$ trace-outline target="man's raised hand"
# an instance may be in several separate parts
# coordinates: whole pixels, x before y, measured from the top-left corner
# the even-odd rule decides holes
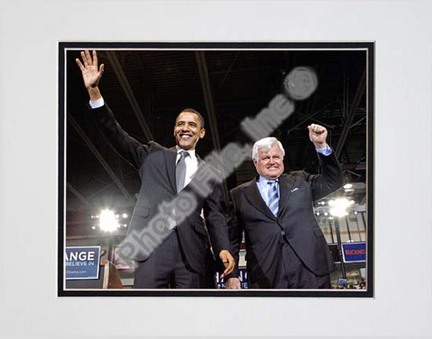
[[[87,50],[81,52],[82,63],[79,57],[75,60],[77,64],[81,71],[85,87],[89,92],[93,89],[97,88],[104,71],[104,64],[101,64],[98,68],[98,60],[96,51],[93,50],[92,54]]]
[[[308,126],[309,134],[310,141],[318,148],[321,148],[326,146],[327,145],[326,140],[328,133],[326,128],[320,125],[316,124],[312,124]]]

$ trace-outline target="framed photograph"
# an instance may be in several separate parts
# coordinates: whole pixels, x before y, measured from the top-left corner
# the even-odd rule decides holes
[[[373,205],[374,169],[374,42],[229,43],[157,43],[59,42],[59,101],[58,272],[58,296],[189,296],[236,297],[374,297],[374,214]],[[144,152],[161,145],[169,149],[189,139],[191,135],[176,137],[175,127],[180,113],[192,109],[201,113],[205,122],[205,131],[196,144],[198,158],[216,169],[221,180],[218,184],[220,212],[226,220],[227,228],[217,226],[218,232],[226,232],[236,264],[235,272],[240,284],[236,289],[227,288],[227,279],[221,278],[224,267],[223,259],[217,255],[212,215],[206,212],[209,203],[204,203],[200,216],[201,240],[207,244],[210,255],[205,263],[207,281],[198,288],[141,288],[136,283],[138,267],[156,251],[170,251],[165,237],[153,245],[145,259],[137,259],[127,240],[133,229],[151,210],[145,210],[143,200],[154,198],[164,184],[162,176],[170,176],[164,167],[150,174],[144,164],[147,160],[124,157],[124,153],[142,154],[118,146],[112,140],[92,111],[109,105],[117,133],[127,133],[128,145],[143,145]],[[253,251],[258,247],[244,211],[236,211],[237,205],[233,200],[233,189],[257,179],[257,167],[252,152],[254,143],[266,137],[275,137],[283,147],[282,167],[288,175],[301,175],[311,187],[312,197],[298,207],[292,197],[298,193],[303,194],[301,186],[291,188],[285,212],[298,209],[287,224],[276,211],[274,225],[280,225],[280,240],[283,244],[275,243],[275,249],[288,249],[308,270],[320,272],[314,263],[326,260],[331,264],[323,275],[330,277],[326,288],[272,287],[277,285],[257,284],[256,268],[260,262]],[[329,156],[337,158],[341,179],[336,188],[315,194],[314,183],[327,174],[322,158]],[[310,255],[318,257],[308,264],[309,243],[297,241],[302,217],[315,226],[311,230],[326,248]],[[102,77],[90,85],[83,80],[83,74],[91,61]],[[325,133],[328,154],[314,144],[310,130],[315,128],[317,134]],[[97,86],[103,101],[92,100],[90,93]],[[245,224],[242,229],[230,225],[239,215]],[[66,268],[74,265],[75,279],[68,279]],[[182,239],[180,234],[176,243],[188,258]],[[97,259],[85,248],[99,248]],[[181,225],[170,227],[170,235],[177,234]],[[161,198],[160,205],[169,206],[170,201]],[[99,275],[86,277],[86,269]],[[273,266],[280,257],[276,257],[267,264]],[[96,265],[99,270],[91,270],[85,265]],[[70,262],[71,255],[66,255],[72,248],[74,261]],[[279,188],[282,210],[283,188]],[[150,243],[147,238],[140,246],[145,247]],[[202,197],[215,193],[211,188]],[[300,213],[307,209],[307,218]],[[198,180],[205,183],[207,175]],[[144,175],[149,185],[144,187]]]

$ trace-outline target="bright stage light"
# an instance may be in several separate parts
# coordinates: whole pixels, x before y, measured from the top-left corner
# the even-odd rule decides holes
[[[354,204],[354,200],[349,200],[346,198],[337,198],[337,199],[329,201],[330,211],[331,216],[342,217],[348,215],[347,209],[352,205]]]
[[[119,224],[117,219],[116,216],[113,211],[109,210],[102,210],[99,216],[99,226],[102,231],[109,232],[113,232],[119,228]]]

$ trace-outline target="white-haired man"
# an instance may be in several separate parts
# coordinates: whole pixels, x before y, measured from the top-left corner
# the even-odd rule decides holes
[[[310,139],[316,148],[321,168],[321,174],[310,174],[303,171],[295,171],[285,174],[283,160],[285,153],[283,146],[276,138],[268,137],[257,141],[253,146],[252,157],[258,176],[254,179],[237,187],[232,190],[233,212],[229,227],[233,253],[238,267],[239,250],[243,232],[245,236],[248,288],[303,289],[312,289],[331,288],[330,274],[335,268],[326,240],[314,216],[313,202],[339,189],[343,184],[343,175],[334,153],[327,143],[327,130],[322,126],[314,124],[308,126]],[[226,282],[226,288],[240,288],[240,282],[235,272]]]

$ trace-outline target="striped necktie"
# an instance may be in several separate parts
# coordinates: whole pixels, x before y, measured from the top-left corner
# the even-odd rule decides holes
[[[266,183],[269,185],[268,196],[268,206],[274,215],[277,216],[279,201],[278,183],[277,180],[270,180]]]
[[[190,155],[187,151],[181,151],[180,154],[180,158],[177,164],[176,169],[177,192],[179,192],[183,189],[185,185],[186,169],[186,165],[185,158]]]

